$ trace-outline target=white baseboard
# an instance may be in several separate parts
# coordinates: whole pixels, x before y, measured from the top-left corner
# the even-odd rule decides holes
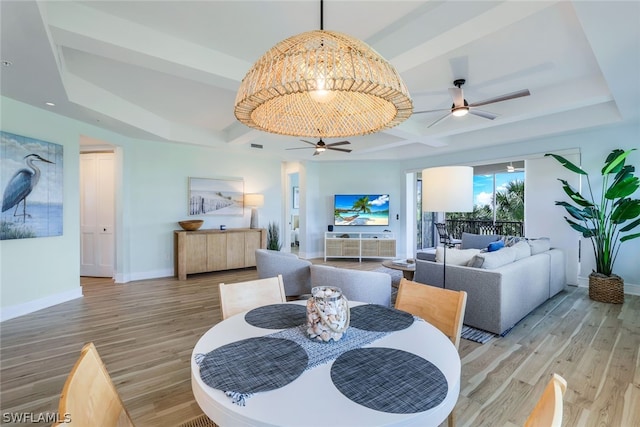
[[[24,303],[2,308],[0,315],[0,321],[3,321],[11,319],[24,315],[65,302],[82,297],[82,289],[79,285],[78,288],[70,290],[66,292],[60,293]]]
[[[639,295],[640,297],[640,285],[627,283],[625,281],[624,288],[624,292],[625,294],[634,295]],[[578,277],[578,286],[588,288],[588,285],[589,281],[588,277]]]
[[[152,271],[144,272],[139,272],[126,275],[117,273],[114,278],[115,283],[120,283],[118,284],[127,283],[133,281],[145,280],[152,279],[169,277],[174,276],[174,269],[163,269],[161,270]]]

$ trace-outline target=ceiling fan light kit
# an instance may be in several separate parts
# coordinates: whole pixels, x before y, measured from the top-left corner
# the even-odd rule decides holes
[[[368,134],[396,126],[412,115],[413,105],[408,90],[399,74],[391,64],[365,43],[345,34],[322,29],[322,4],[321,0],[321,29],[296,35],[280,42],[265,53],[250,69],[241,83],[236,97],[234,113],[239,121],[250,127],[272,133],[292,136],[322,138],[344,137]]]

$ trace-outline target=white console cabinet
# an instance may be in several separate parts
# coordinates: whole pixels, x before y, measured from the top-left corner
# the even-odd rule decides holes
[[[325,232],[324,247],[325,261],[329,258],[357,258],[361,261],[364,258],[396,258],[396,240],[394,234],[389,232]]]

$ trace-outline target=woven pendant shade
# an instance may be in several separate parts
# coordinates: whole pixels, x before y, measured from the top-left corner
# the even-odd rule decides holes
[[[342,33],[320,30],[300,34],[282,41],[265,53],[248,72],[240,85],[235,102],[235,115],[238,120],[250,127],[268,132],[285,135],[321,138],[345,137],[368,134],[398,125],[412,114],[413,106],[407,89],[394,67],[366,44]]]

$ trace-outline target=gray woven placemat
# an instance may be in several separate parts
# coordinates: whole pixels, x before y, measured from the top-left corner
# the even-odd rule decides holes
[[[415,413],[425,411],[438,405],[444,400],[448,391],[447,381],[443,373],[432,363],[414,354],[396,349],[380,347],[354,349],[344,353],[336,359],[331,368],[331,378],[337,389],[345,396],[356,403],[375,410],[391,413]]]
[[[367,304],[354,307],[350,309],[350,326],[364,330],[371,331],[390,332],[405,329],[412,325],[415,318],[409,313],[392,308],[373,304]]]
[[[295,327],[306,323],[306,307],[302,305],[292,304],[271,304],[251,310],[245,314],[245,321],[253,326],[268,329],[282,329]]]
[[[225,391],[231,391],[243,394],[250,394],[280,388],[294,380],[306,369],[308,361],[307,353],[301,346],[291,340],[269,337],[254,337],[231,343],[220,347],[202,356],[198,361],[200,368],[200,375],[204,383],[214,388]]]

